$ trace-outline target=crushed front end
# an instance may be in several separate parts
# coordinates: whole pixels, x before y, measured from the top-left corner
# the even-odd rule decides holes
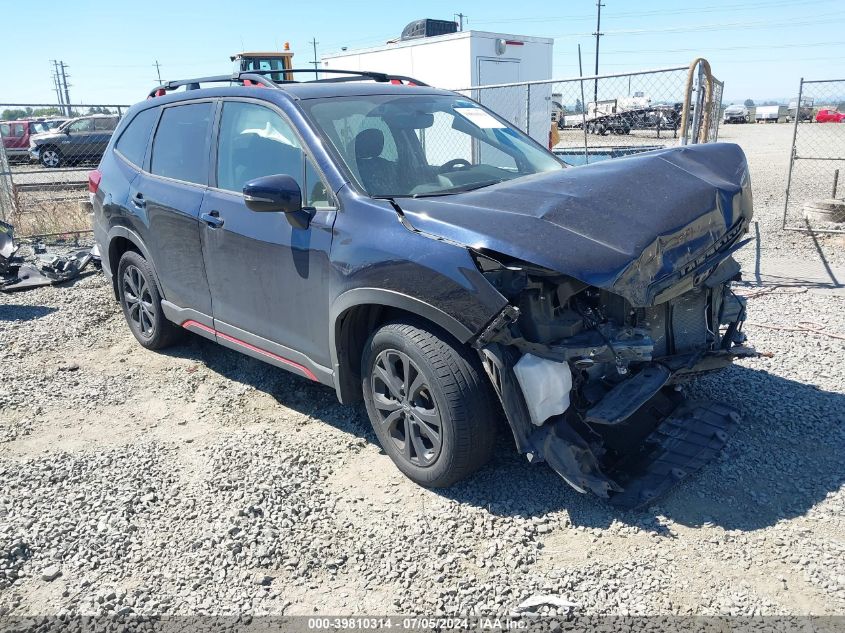
[[[507,303],[472,340],[502,401],[518,446],[533,461],[546,461],[577,490],[594,493],[624,508],[645,505],[712,458],[724,444],[739,418],[726,404],[686,400],[678,384],[686,379],[725,367],[738,357],[755,355],[742,333],[746,304],[730,288],[741,272],[732,254],[746,243],[753,210],[748,164],[740,147],[732,144],[710,143],[658,150],[586,166],[540,174],[448,197],[402,200],[403,221],[424,234],[466,245],[479,271]]]
[[[732,291],[730,282],[739,278],[739,266],[729,254],[735,241],[718,251],[721,255],[704,271],[692,271],[654,293],[658,298],[649,305],[638,305],[627,297],[536,266],[478,253],[476,259],[484,275],[510,302],[476,341],[487,371],[500,396],[519,449],[533,461],[547,461],[574,489],[604,497],[617,507],[632,508],[647,504],[709,461],[720,451],[739,420],[737,413],[722,403],[686,400],[678,384],[687,379],[728,366],[735,358],[757,354],[746,344],[742,329],[746,302]]]

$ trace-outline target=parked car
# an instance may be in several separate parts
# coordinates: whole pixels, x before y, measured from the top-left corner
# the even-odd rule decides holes
[[[750,122],[750,114],[748,108],[743,105],[731,105],[726,107],[723,116],[723,122],[727,124],[730,123],[746,123]]]
[[[68,121],[56,129],[33,137],[29,144],[29,153],[31,158],[46,167],[57,168],[68,162],[98,161],[102,156],[120,119],[117,115],[104,115],[100,114],[75,118]]]
[[[164,349],[189,331],[334,389],[342,404],[363,400],[377,438],[397,467],[417,484],[436,487],[451,485],[481,467],[492,455],[501,405],[519,450],[533,461],[547,461],[575,490],[594,493],[626,508],[647,503],[714,456],[738,421],[737,413],[721,402],[689,401],[673,385],[756,352],[743,344],[744,301],[729,289],[740,268],[730,254],[742,245],[752,216],[751,188],[744,152],[734,144],[689,145],[572,169],[499,116],[464,96],[376,72],[341,76],[348,80],[276,84],[253,72],[236,78],[265,88],[231,85],[232,76],[170,82],[130,109],[89,180],[95,237],[104,267],[132,334],[145,349]]]
[[[816,115],[816,121],[820,123],[833,122],[838,123],[845,122],[845,113],[841,113],[835,110],[825,109],[821,109]]]
[[[28,159],[29,154],[30,138],[34,135],[48,130],[47,126],[42,122],[34,120],[17,120],[15,121],[6,121],[0,122],[0,134],[3,140],[3,146],[9,159]]]
[[[814,103],[814,99],[812,98],[802,97],[800,108],[799,108],[797,99],[790,102],[788,106],[788,114],[786,118],[787,122],[793,121],[798,117],[799,121],[813,121]]]

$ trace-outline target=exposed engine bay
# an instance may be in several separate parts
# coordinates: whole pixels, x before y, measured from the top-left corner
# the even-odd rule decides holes
[[[683,293],[664,292],[665,300],[639,307],[620,295],[536,266],[479,254],[476,261],[485,276],[510,303],[480,336],[476,342],[511,423],[518,447],[533,461],[546,461],[575,489],[609,498],[612,504],[630,509],[648,503],[688,474],[700,468],[721,449],[739,419],[735,411],[720,403],[687,401],[677,385],[694,376],[726,367],[736,357],[757,355],[754,349],[744,346],[745,301],[732,292],[729,282],[739,278],[739,265],[729,256],[711,268]]]

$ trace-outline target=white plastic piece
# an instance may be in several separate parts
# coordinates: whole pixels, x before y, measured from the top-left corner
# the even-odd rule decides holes
[[[561,609],[567,609],[580,608],[579,604],[570,601],[560,596],[550,595],[535,595],[523,601],[512,610],[514,614],[519,614],[525,612],[536,612],[540,606],[549,606]]]
[[[572,375],[568,364],[545,359],[529,354],[524,354],[514,367],[514,371],[523,393],[528,407],[532,423],[537,426],[541,425],[552,416],[560,414],[567,410],[570,404],[570,392],[572,388]]]

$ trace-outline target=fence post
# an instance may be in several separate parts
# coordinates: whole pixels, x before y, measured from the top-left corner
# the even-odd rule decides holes
[[[7,221],[12,217],[14,210],[14,197],[11,171],[5,149],[2,144],[2,140],[0,140],[0,220]]]
[[[530,136],[531,132],[530,128],[531,122],[531,86],[530,82],[527,86],[527,93],[526,116],[526,134]]]
[[[804,78],[800,79],[796,114],[793,129],[793,133],[787,182],[785,196],[782,225],[782,229],[786,228],[791,184],[794,162],[796,158],[797,150],[796,144],[798,124],[800,117]]]

